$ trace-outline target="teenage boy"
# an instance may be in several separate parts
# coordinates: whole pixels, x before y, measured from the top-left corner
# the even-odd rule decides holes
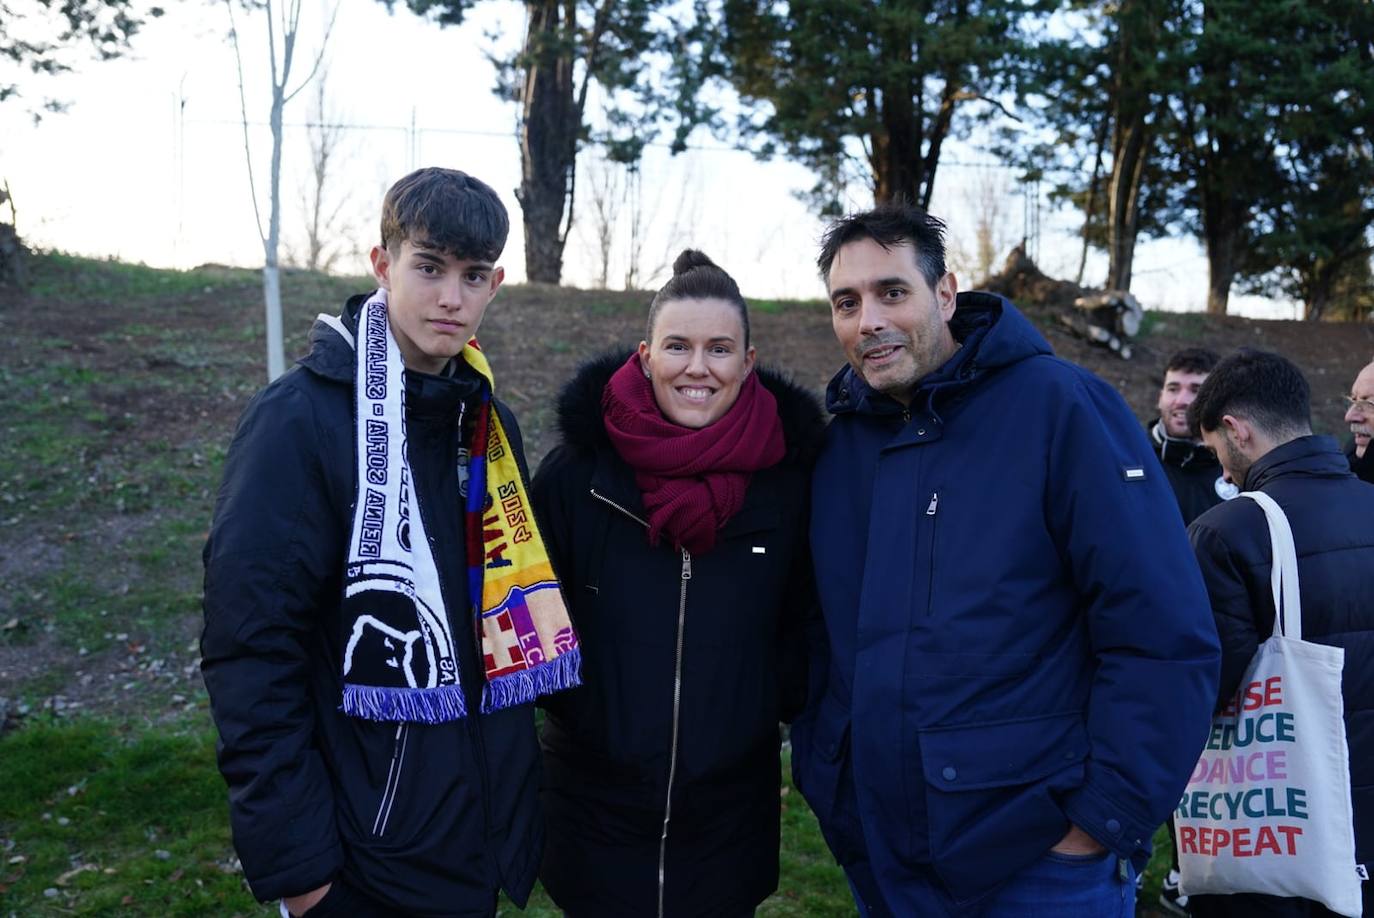
[[[430,167],[408,175],[389,189],[382,207],[381,242],[370,254],[378,290],[350,299],[338,317],[321,315],[311,331],[309,355],[249,402],[229,451],[205,557],[203,670],[219,735],[219,767],[229,787],[233,839],[253,894],[294,916],[492,916],[500,889],[523,905],[540,863],[543,832],[538,800],[539,758],[531,703],[535,696],[578,683],[578,647],[527,503],[522,444],[514,416],[492,397],[492,373],[473,336],[504,277],[496,263],[509,231],[507,212],[489,186],[461,172]]]

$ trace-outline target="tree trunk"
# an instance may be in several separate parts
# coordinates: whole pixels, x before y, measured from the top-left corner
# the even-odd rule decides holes
[[[917,115],[910,93],[884,92],[881,116],[882,129],[873,139],[873,165],[875,184],[875,201],[880,202],[899,200],[914,204],[919,202],[922,185],[922,160],[920,154],[920,134]]]
[[[1309,321],[1320,321],[1323,317],[1330,300],[1330,290],[1328,286],[1311,292],[1305,301],[1305,313],[1304,318]]]
[[[1209,269],[1207,313],[1215,315],[1226,315],[1228,308],[1229,294],[1236,272],[1239,237],[1238,224],[1204,213],[1204,229]]]
[[[925,170],[921,150],[923,140],[924,114],[920,107],[921,86],[897,67],[876,88],[870,87],[870,106],[878,107],[878,125],[871,139],[875,202],[900,201],[920,205]],[[915,53],[909,29],[895,24],[885,17],[880,17],[877,40],[884,54],[896,60],[910,59]]]
[[[278,253],[280,234],[280,178],[283,136],[284,86],[274,86],[270,120],[273,142],[270,177],[270,201],[268,234],[264,241],[265,264],[263,271],[263,284],[266,319],[267,370],[269,382],[284,374],[285,369]]]
[[[1095,216],[1102,168],[1102,162],[1108,126],[1111,120],[1110,116],[1104,114],[1095,142],[1096,151],[1093,170],[1088,192],[1088,197],[1085,207],[1080,260],[1075,279],[1075,284],[1082,285],[1090,244],[1092,222]]]
[[[1152,129],[1147,119],[1151,107],[1149,77],[1158,54],[1159,35],[1163,14],[1153,0],[1123,0],[1117,13],[1115,90],[1113,94],[1113,159],[1108,198],[1108,246],[1109,264],[1107,284],[1109,289],[1129,290],[1132,278],[1134,251],[1138,234],[1140,189],[1146,161],[1150,151]]]
[[[934,183],[939,163],[939,157],[943,141],[949,133],[960,87],[952,74],[947,76],[940,107],[930,129],[921,179],[919,206],[928,211],[933,195]]]
[[[1335,282],[1339,272],[1339,263],[1329,259],[1316,259],[1305,277],[1304,319],[1308,321],[1318,321],[1322,320],[1331,301]]]
[[[1135,114],[1125,124],[1118,118],[1108,204],[1109,227],[1108,234],[1109,265],[1107,283],[1109,289],[1129,290],[1132,277],[1133,257],[1137,237],[1139,192],[1145,159],[1146,142],[1148,130],[1142,114]]]
[[[27,252],[15,228],[8,223],[0,222],[0,286],[11,284],[23,288],[27,281],[26,258]]]
[[[562,257],[566,240],[562,225],[569,192],[581,119],[577,116],[574,98],[573,63],[570,51],[559,51],[565,40],[576,29],[575,21],[560,21],[565,10],[556,0],[544,0],[527,4],[529,23],[524,53],[528,63],[522,90],[523,109],[520,127],[522,179],[517,195],[523,214],[527,277],[530,281],[555,284],[561,280]],[[572,17],[575,7],[569,4],[567,16]]]

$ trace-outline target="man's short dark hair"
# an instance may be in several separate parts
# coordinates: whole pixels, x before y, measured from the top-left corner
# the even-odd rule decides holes
[[[1270,436],[1279,439],[1310,434],[1310,386],[1298,367],[1279,354],[1244,348],[1221,360],[1209,374],[1188,411],[1188,420],[1194,436],[1200,436],[1202,431],[1214,431],[1221,427],[1224,415],[1243,417]]]
[[[886,249],[910,242],[916,251],[916,264],[932,290],[946,272],[944,235],[946,227],[944,222],[916,206],[902,202],[886,202],[868,211],[849,215],[833,223],[825,233],[817,262],[822,278],[828,280],[833,261],[841,247],[851,242],[870,238]]]
[[[1165,369],[1165,374],[1171,371],[1198,374],[1210,374],[1221,360],[1220,356],[1214,351],[1207,348],[1197,347],[1189,347],[1177,351],[1170,357]]]
[[[428,166],[410,173],[395,183],[386,193],[381,215],[381,243],[388,251],[406,241],[449,254],[461,260],[496,262],[504,248],[509,231],[509,219],[506,209],[492,188],[481,181],[458,170]]]

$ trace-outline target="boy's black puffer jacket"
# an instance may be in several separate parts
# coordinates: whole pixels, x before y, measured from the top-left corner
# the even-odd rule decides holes
[[[203,670],[220,736],[218,763],[229,787],[233,841],[254,894],[262,901],[304,893],[343,874],[351,885],[399,913],[418,916],[490,916],[498,887],[524,903],[534,880],[542,844],[539,753],[530,705],[438,725],[380,723],[345,716],[340,710],[344,628],[339,619],[341,583],[356,478],[353,409],[354,350],[334,328],[320,320],[312,330],[310,355],[251,400],[229,450],[205,557]],[[458,610],[454,627],[470,711],[477,712],[482,681],[473,628],[460,620],[469,606],[461,505],[458,488],[459,404],[477,393],[476,375],[465,367],[453,378],[406,372],[408,455],[448,610]],[[339,320],[354,332],[362,297],[354,297]],[[523,454],[513,416],[497,404],[521,462]]]

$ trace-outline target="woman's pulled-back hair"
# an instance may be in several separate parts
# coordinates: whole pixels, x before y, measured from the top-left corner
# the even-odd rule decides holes
[[[654,327],[662,306],[668,302],[686,299],[721,299],[736,307],[743,327],[743,347],[749,347],[750,329],[747,305],[734,279],[700,250],[685,248],[673,263],[673,277],[657,292],[651,301],[646,330],[646,341],[652,341]]]

